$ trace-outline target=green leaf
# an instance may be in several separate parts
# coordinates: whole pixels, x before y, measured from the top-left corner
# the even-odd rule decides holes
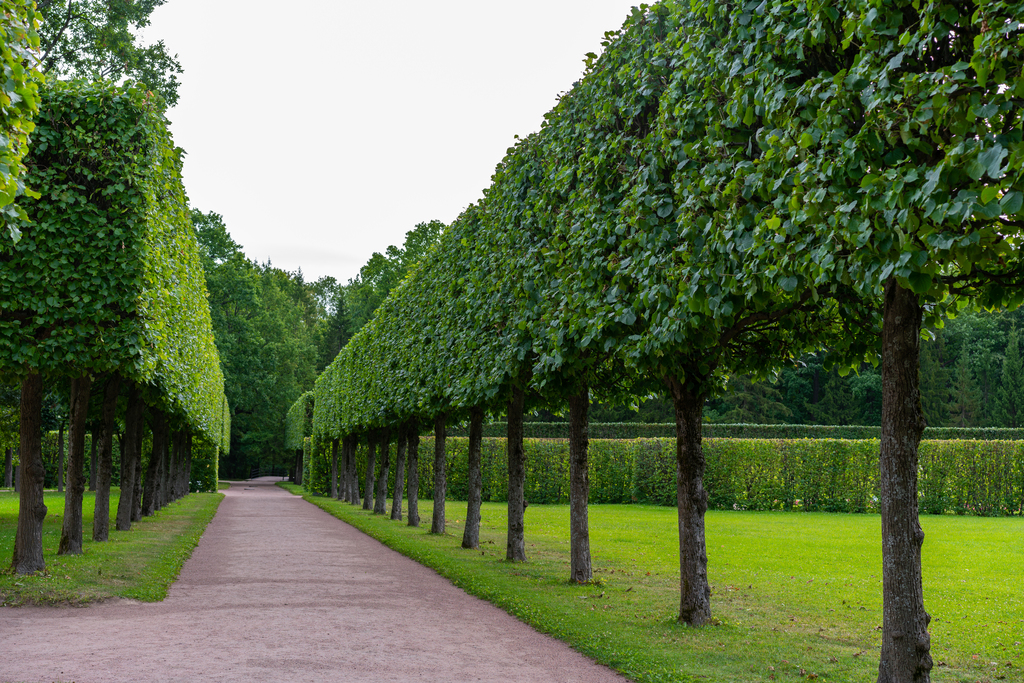
[[[978,161],[982,166],[990,177],[994,179],[998,179],[1002,177],[1001,169],[1002,161],[1007,156],[1007,150],[997,143],[993,146],[978,155]]]
[[[983,204],[987,204],[993,200],[998,195],[1000,187],[996,186],[986,186],[981,193],[981,200]]]
[[[911,272],[908,278],[912,291],[917,294],[924,294],[930,290],[932,285],[932,276],[926,273],[916,272]]]
[[[787,292],[791,292],[794,291],[799,283],[798,278],[794,276],[790,276],[782,279],[779,283],[782,289]]]
[[[1015,190],[1005,194],[1002,198],[1000,204],[1002,211],[1008,215],[1014,215],[1020,212],[1024,201],[1024,195],[1021,191]]]

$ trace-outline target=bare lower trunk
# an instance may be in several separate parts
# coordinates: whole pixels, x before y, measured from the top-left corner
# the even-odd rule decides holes
[[[336,438],[331,441],[331,490],[330,495],[332,499],[337,499],[339,495],[338,466],[338,460],[339,440]]]
[[[593,580],[589,538],[588,502],[589,498],[589,428],[588,413],[590,401],[588,388],[584,387],[580,392],[569,397],[570,419],[569,446],[570,450],[570,479],[569,486],[570,508],[570,582],[585,583]]]
[[[371,431],[368,435],[368,443],[367,464],[365,476],[365,485],[362,509],[367,510],[372,510],[373,499],[374,473],[376,456],[377,436],[376,432]]]
[[[192,479],[191,475],[193,460],[193,444],[194,435],[190,432],[187,436],[186,445],[185,485],[184,491],[186,496],[191,493],[191,489]]]
[[[408,503],[408,526],[419,527],[420,521],[418,506],[418,496],[419,478],[418,469],[419,425],[417,419],[413,418],[407,423],[406,432],[407,441],[408,475],[407,495]]]
[[[356,452],[358,441],[358,436],[354,434],[349,434],[344,437],[342,441],[342,447],[346,472],[346,481],[345,500],[351,504],[359,504],[359,498],[358,477],[355,465]]]
[[[167,445],[163,452],[160,467],[160,472],[158,488],[157,505],[158,509],[166,506],[172,499],[171,483],[172,479],[170,474],[173,469],[173,461],[176,454],[177,437],[178,435],[177,431],[168,431]]]
[[[710,589],[707,577],[707,554],[705,536],[705,516],[708,496],[703,486],[705,460],[702,448],[701,426],[704,398],[697,381],[692,379],[683,384],[674,376],[667,379],[674,406],[676,421],[677,497],[680,550],[680,579],[681,595],[679,621],[692,626],[703,626],[711,620]]]
[[[381,433],[380,464],[378,470],[377,487],[373,513],[377,514],[385,514],[387,511],[387,488],[390,466],[390,429],[384,428]]]
[[[93,540],[101,542],[108,540],[109,526],[109,502],[112,473],[113,434],[115,427],[117,401],[120,388],[120,376],[115,373],[108,380],[105,387],[101,416],[98,450],[97,488],[95,497],[93,527]],[[122,452],[121,457],[123,470],[125,467],[126,455]]]
[[[44,503],[44,486],[45,470],[41,452],[42,408],[42,379],[39,374],[31,373],[22,381],[20,405],[20,464],[18,468],[19,510],[12,566],[17,574],[28,574],[45,569],[42,542],[42,528],[47,509]]]
[[[506,560],[514,562],[526,561],[524,528],[525,530],[525,452],[523,442],[523,415],[525,399],[524,390],[514,386],[512,395],[508,404],[507,423],[507,468],[508,472],[507,535]]]
[[[96,491],[97,467],[97,446],[98,436],[94,431],[91,435],[90,443],[89,491]]]
[[[158,508],[159,490],[161,475],[161,461],[166,458],[168,431],[166,418],[162,410],[155,408],[151,411],[152,441],[152,448],[143,486],[142,511],[142,516],[151,516]]]
[[[462,546],[467,549],[474,549],[479,547],[479,530],[481,515],[481,497],[482,493],[481,456],[483,410],[478,407],[470,408],[470,420],[468,452],[468,482],[467,509]]]
[[[135,504],[135,491],[134,484],[137,472],[141,467],[141,459],[144,407],[137,384],[131,382],[128,388],[124,436],[122,440],[120,494],[116,520],[116,529],[123,531],[131,530],[132,514]]]
[[[430,532],[436,534],[445,534],[445,504],[447,487],[446,468],[446,415],[442,413],[435,417],[434,432],[434,458],[433,507],[431,527]]]
[[[350,453],[351,487],[352,487],[351,502],[354,505],[359,505],[361,500],[360,493],[356,459],[359,440],[359,435],[355,434],[351,436]]]
[[[5,455],[4,476],[4,488],[11,488],[13,484],[13,461],[14,447],[6,449]]]
[[[58,438],[58,454],[57,491],[61,493],[64,492],[65,472],[65,446],[64,437],[65,427],[63,419],[59,425]]]
[[[131,522],[136,522],[141,521],[142,517],[143,486],[142,482],[143,476],[142,455],[142,451],[144,443],[145,423],[144,419],[145,407],[143,404],[140,415],[139,440],[137,446],[137,454],[135,458],[135,463],[134,482],[132,488],[132,493]]]
[[[184,459],[184,441],[185,433],[181,430],[173,432],[172,441],[171,456],[168,462],[168,503],[178,500],[182,495],[180,490],[181,486],[180,474]]]
[[[296,484],[300,486],[303,484],[303,454],[302,450],[297,450],[295,458],[295,475],[294,479]]]
[[[393,494],[393,500],[390,519],[398,521],[402,520],[402,505],[404,489],[404,478],[406,462],[406,453],[407,445],[406,426],[402,425],[399,429],[396,447],[395,484]]]
[[[85,488],[84,466],[85,462],[85,437],[91,381],[91,377],[87,375],[71,380],[70,403],[70,452],[68,460],[67,481],[62,529],[57,555],[76,555],[82,553],[83,535],[83,500]]]
[[[878,683],[927,683],[933,664],[930,654],[929,615],[924,609],[922,579],[921,552],[924,536],[918,517],[918,447],[925,425],[919,391],[919,355],[922,309],[916,295],[891,280],[886,286],[883,324],[882,383],[883,398],[880,461],[880,507],[882,527],[883,572],[883,627]]]

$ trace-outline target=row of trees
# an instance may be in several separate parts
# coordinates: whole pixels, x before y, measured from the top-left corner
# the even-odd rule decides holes
[[[884,613],[880,681],[927,681],[932,664],[922,590],[916,481],[918,444],[924,425],[919,384],[921,325],[939,323],[950,307],[1016,308],[1024,298],[1024,267],[1018,256],[1024,160],[1020,117],[1024,86],[1019,3],[990,3],[981,8],[903,0],[815,5],[778,0],[734,5],[670,2],[636,10],[534,135],[520,141],[499,166],[483,199],[462,215],[317,380],[312,438],[330,443],[418,422],[434,422],[441,445],[445,419],[470,418],[470,482],[477,481],[480,423],[487,412],[506,412],[508,425],[509,511],[508,560],[522,560],[522,416],[525,407],[568,404],[571,426],[572,579],[589,579],[586,522],[586,419],[591,389],[602,400],[660,392],[672,401],[676,421],[682,622],[700,626],[711,619],[706,563],[701,425],[705,400],[719,394],[729,376],[765,377],[809,351],[824,351],[825,369],[857,367],[866,360],[881,364],[881,497]],[[472,487],[467,528],[474,520]]]
[[[181,181],[181,151],[173,146],[159,100],[146,90],[130,85],[47,81],[27,158],[25,183],[40,196],[19,202],[27,215],[20,225],[20,240],[0,246],[0,367],[6,379],[20,379],[20,508],[13,563],[17,573],[43,570],[42,523],[47,511],[43,498],[44,472],[40,447],[44,377],[51,383],[68,383],[69,443],[68,479],[60,553],[81,553],[85,439],[92,401],[94,418],[99,421],[95,540],[106,540],[107,533],[113,433],[119,413],[124,424],[118,528],[128,528],[132,520],[187,492],[193,440],[199,440],[213,448],[227,449],[230,420],[198,250]],[[145,476],[141,475],[144,420],[148,411],[152,448]]]

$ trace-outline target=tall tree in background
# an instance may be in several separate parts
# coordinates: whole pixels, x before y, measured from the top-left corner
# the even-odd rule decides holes
[[[42,18],[39,30],[42,71],[63,78],[78,77],[94,80],[102,78],[113,80],[130,79],[144,84],[151,90],[160,94],[170,107],[177,103],[179,82],[177,76],[183,72],[176,55],[170,55],[162,40],[150,45],[144,45],[136,34],[150,24],[151,13],[166,0],[41,0],[35,5]]]
[[[1024,364],[1021,357],[1019,346],[1019,335],[1015,328],[1010,332],[1002,366],[1001,386],[998,391],[998,399],[997,412],[1000,424],[1005,427],[1018,428],[1024,426]]]
[[[961,356],[956,365],[950,390],[950,400],[948,406],[948,410],[950,418],[950,426],[957,427],[973,427],[978,426],[982,406],[981,395],[970,366],[969,357],[966,353]]]
[[[920,366],[921,388],[921,400],[926,422],[929,427],[943,427],[947,425],[949,418],[948,402],[950,376],[947,368],[948,354],[945,342],[945,334],[943,329],[936,329],[932,340],[922,340]]]

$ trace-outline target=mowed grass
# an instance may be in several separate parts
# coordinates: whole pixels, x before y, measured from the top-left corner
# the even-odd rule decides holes
[[[306,496],[311,502],[435,570],[459,585],[637,681],[760,681],[777,680],[874,681],[877,677],[882,619],[880,527],[879,516],[803,513],[709,512],[707,516],[708,567],[716,625],[695,630],[678,624],[678,547],[675,509],[634,505],[595,505],[590,508],[591,546],[596,580],[593,586],[568,585],[568,506],[530,504],[526,514],[527,564],[505,563],[506,505],[484,503],[480,551],[460,549],[466,503],[447,503],[448,535],[430,536],[431,501],[422,501],[419,530],[325,497]],[[926,538],[923,557],[926,606],[932,616],[933,681],[1024,681],[1024,518],[922,517]]]
[[[18,512],[18,495],[8,491],[0,493],[0,585],[0,605],[13,606],[28,604],[81,604],[115,597],[128,598],[149,602],[162,600],[216,512],[224,494],[192,494],[167,506],[152,516],[133,524],[132,531],[122,532],[110,529],[108,543],[92,542],[94,494],[86,493],[83,509],[83,554],[76,556],[57,556],[64,506],[64,493],[47,492],[44,498],[48,511],[43,528],[43,542],[46,571],[41,574],[22,576],[14,574],[10,567],[13,551]],[[110,505],[112,516],[116,516],[119,489],[112,489]]]

